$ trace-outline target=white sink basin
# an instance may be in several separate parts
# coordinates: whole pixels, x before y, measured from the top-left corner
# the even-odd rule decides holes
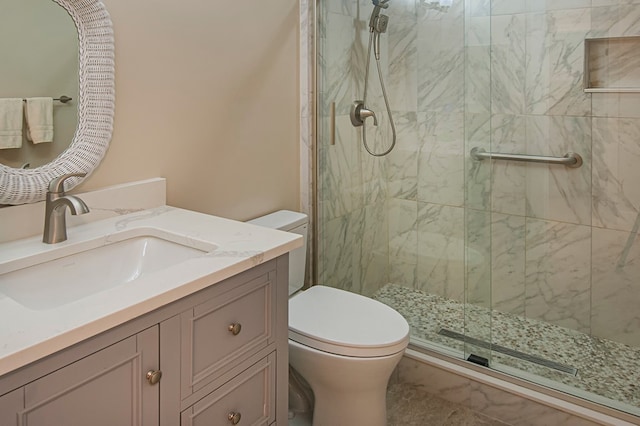
[[[27,258],[17,260],[9,264],[1,265],[0,272],[10,270],[0,275],[0,295],[8,296],[16,302],[32,310],[46,310],[72,302],[120,285],[133,285],[140,278],[215,250],[215,245],[192,240],[153,229],[145,229],[134,232],[129,231],[108,236],[108,242],[104,238],[78,244],[52,249]]]

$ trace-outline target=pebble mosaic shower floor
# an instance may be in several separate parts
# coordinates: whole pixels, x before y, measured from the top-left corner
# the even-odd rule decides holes
[[[467,335],[536,357],[575,368],[576,375],[493,351],[491,365],[501,365],[525,371],[536,376],[547,379],[627,405],[623,408],[615,404],[608,404],[638,415],[640,411],[640,349],[603,339],[592,337],[579,332],[539,321],[469,305],[465,316],[465,307],[462,303],[397,285],[387,284],[372,297],[392,307],[402,314],[410,324],[412,336],[462,352],[464,348],[463,342],[437,333],[442,329],[464,334],[466,323]],[[490,335],[488,318],[492,314]]]

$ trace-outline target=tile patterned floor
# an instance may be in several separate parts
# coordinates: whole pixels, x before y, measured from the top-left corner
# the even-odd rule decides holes
[[[387,392],[387,426],[508,426],[507,424],[490,418],[459,405],[445,400],[428,393],[417,385],[402,383],[389,385]],[[311,417],[303,413],[289,419],[288,426],[311,426]],[[352,425],[356,426],[367,426],[365,425]]]
[[[538,321],[476,307],[465,312],[463,304],[419,291],[389,284],[377,292],[373,297],[397,309],[407,320],[411,326],[413,336],[461,351],[465,348],[462,342],[437,334],[441,327],[460,333],[465,333],[465,322],[468,334],[522,352],[576,368],[577,374],[573,375],[518,359],[504,354],[494,353],[492,362],[528,372],[540,377],[558,382],[564,385],[627,404],[630,409],[640,411],[640,349],[602,339],[590,337],[582,333]],[[491,335],[488,331],[489,315],[491,315]]]
[[[400,383],[389,386],[387,393],[387,426],[506,426],[506,423],[490,418],[469,409],[437,397],[422,390],[416,385]]]

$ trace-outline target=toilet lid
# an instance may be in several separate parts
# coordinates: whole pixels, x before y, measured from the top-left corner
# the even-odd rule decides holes
[[[409,326],[406,320],[397,312],[385,304],[363,296],[326,286],[314,286],[289,299],[289,339],[319,350],[340,355],[362,357],[376,357],[394,354],[405,349],[409,339]]]

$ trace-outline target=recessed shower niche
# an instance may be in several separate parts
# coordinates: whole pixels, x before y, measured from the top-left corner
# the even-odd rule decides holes
[[[640,92],[640,45],[640,36],[628,36],[626,37],[613,37],[585,39],[585,59],[584,88],[585,92]]]

